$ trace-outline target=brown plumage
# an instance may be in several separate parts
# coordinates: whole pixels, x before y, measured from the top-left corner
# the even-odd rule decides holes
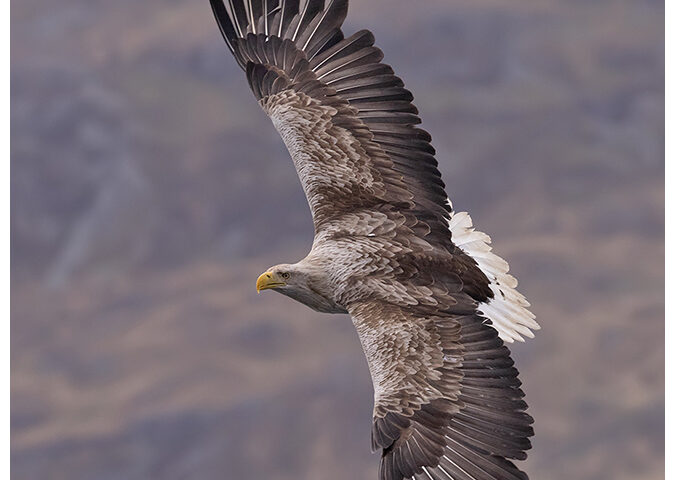
[[[258,289],[273,289],[324,313],[350,313],[367,357],[375,392],[372,447],[381,450],[380,480],[423,479],[442,480],[527,479],[509,459],[524,459],[533,433],[516,370],[503,341],[521,340],[538,327],[524,297],[515,290],[517,283],[508,273],[508,264],[491,252],[489,237],[474,230],[468,214],[454,213],[445,191],[428,133],[416,126],[420,121],[411,94],[389,66],[381,63],[383,56],[369,31],[361,31],[345,39],[341,27],[347,13],[347,0],[227,0],[210,0],[226,43],[245,72],[253,93],[281,135],[291,155],[309,203],[316,233],[311,252],[299,263],[273,267],[258,278]]]

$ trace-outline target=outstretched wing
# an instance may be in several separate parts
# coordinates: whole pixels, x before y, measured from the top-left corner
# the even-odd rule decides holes
[[[361,209],[376,209],[383,205],[405,212],[414,231],[438,246],[449,247],[448,222],[451,211],[427,132],[415,127],[420,121],[410,93],[389,66],[381,63],[383,53],[373,45],[375,39],[369,31],[361,31],[344,40],[340,27],[347,13],[347,0],[308,0],[301,6],[298,1],[269,2],[262,0],[245,2],[229,1],[230,14],[220,0],[211,1],[223,33],[239,62],[246,70],[251,88],[284,140],[291,154],[310,205],[317,233],[339,221],[341,214]]]
[[[374,36],[368,31],[361,31],[345,39],[340,27],[347,13],[347,0],[227,0],[227,6],[220,0],[210,0],[223,36],[238,62],[246,71],[251,88],[286,143],[306,194],[313,218],[317,237],[353,234],[354,221],[371,224],[377,234],[376,217],[403,226],[424,243],[455,255],[459,249],[470,257],[480,273],[464,281],[476,283],[471,290],[484,293],[474,298],[504,341],[521,340],[539,327],[528,309],[529,303],[515,290],[516,280],[508,274],[508,263],[490,252],[489,237],[473,230],[468,214],[453,214],[435,158],[429,134],[416,126],[421,122],[411,94],[389,66],[382,63],[383,54],[374,44]]]
[[[439,308],[405,307],[380,301],[368,301],[352,305],[350,312],[366,354],[375,390],[375,404],[372,437],[373,449],[383,448],[379,475],[381,480],[522,480],[528,478],[507,459],[523,459],[530,444],[532,418],[524,412],[526,408],[516,370],[506,348],[493,329],[484,324],[483,318],[476,314],[454,314]]]

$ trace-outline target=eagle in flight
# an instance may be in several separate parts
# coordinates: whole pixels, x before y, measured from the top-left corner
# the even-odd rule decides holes
[[[504,342],[521,341],[539,328],[525,298],[516,291],[517,281],[508,272],[508,264],[491,251],[489,236],[474,229],[468,213],[455,213],[445,191],[429,134],[416,126],[421,122],[411,94],[387,64],[370,31],[362,30],[345,39],[341,28],[348,11],[348,0],[226,0],[209,0],[222,34],[239,65],[245,70],[250,87],[287,146],[306,195],[313,219],[315,235],[310,253],[298,263],[273,266],[257,279],[257,290],[273,289],[321,312],[350,314],[367,358],[374,389],[374,405],[371,441],[373,450],[381,450],[379,480],[520,480],[528,478],[510,460],[525,460],[533,430],[517,371]]]

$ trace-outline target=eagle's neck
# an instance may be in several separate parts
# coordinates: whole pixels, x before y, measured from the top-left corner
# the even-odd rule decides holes
[[[329,298],[310,290],[291,288],[286,288],[278,291],[279,292],[303,304],[316,311],[324,313],[347,313],[347,310],[338,305]]]
[[[302,272],[303,282],[290,288],[285,288],[278,291],[316,311],[324,313],[347,313],[347,310],[336,302],[334,298],[334,289],[331,285],[330,278],[328,271],[328,264],[324,262],[312,255],[309,256],[292,266],[298,272]]]

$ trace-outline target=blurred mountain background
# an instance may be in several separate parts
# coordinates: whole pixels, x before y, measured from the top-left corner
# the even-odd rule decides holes
[[[266,479],[375,479],[378,459],[369,449],[372,388],[364,356],[348,316],[322,316],[278,294],[255,295],[255,277],[271,264],[299,260],[309,249],[313,233],[309,212],[291,161],[273,127],[257,104],[222,40],[206,0],[23,0],[12,2],[11,144],[12,353],[11,402],[13,478],[17,480]],[[470,211],[478,227],[492,236],[497,252],[509,261],[543,328],[534,340],[512,347],[535,422],[534,448],[523,466],[533,479],[656,480],[664,477],[664,356],[664,3],[650,0],[451,0],[353,0],[345,32],[371,28],[387,58],[415,95],[426,129],[433,135],[439,163],[456,209]]]

